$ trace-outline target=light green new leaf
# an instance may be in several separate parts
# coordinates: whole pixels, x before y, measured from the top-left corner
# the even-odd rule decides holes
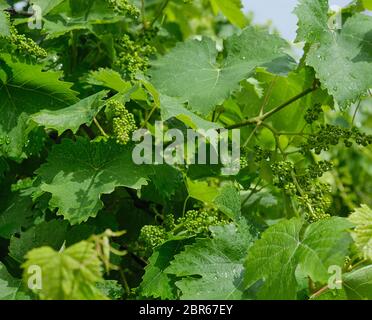
[[[5,37],[10,36],[10,20],[8,14],[3,11],[0,11],[0,37]]]
[[[205,120],[189,110],[184,106],[185,101],[183,101],[180,99],[169,97],[161,94],[160,98],[161,116],[163,121],[165,121],[173,117],[174,117],[181,121],[186,125],[193,129],[201,129],[205,130],[214,129],[218,129],[222,127],[216,123]]]
[[[24,258],[28,251],[35,248],[43,246],[47,246],[51,247],[56,250],[59,250],[62,246],[66,238],[66,236],[68,225],[67,221],[53,220],[47,222],[43,222],[37,225],[30,228],[26,232],[21,232],[19,237],[13,236],[10,241],[9,250],[9,254],[12,258],[21,263],[24,261]]]
[[[4,54],[0,56],[0,94],[0,115],[0,137],[5,137],[10,143],[0,146],[0,152],[14,159],[24,158],[23,150],[28,138],[27,128],[28,128],[29,115],[33,114],[47,107],[51,110],[57,110],[66,107],[77,102],[76,93],[70,89],[72,84],[60,81],[59,78],[63,75],[59,72],[43,72],[41,66],[22,63],[14,61],[9,55]]]
[[[99,70],[90,72],[87,78],[87,81],[89,84],[101,86],[114,90],[118,92],[126,92],[132,87],[130,83],[126,81],[124,81],[119,73],[111,69],[105,68],[100,68]]]
[[[248,118],[256,116],[260,111],[261,107],[264,106],[264,112],[270,111],[307,89],[313,87],[314,75],[312,68],[306,67],[290,73],[286,76],[280,76],[264,71],[258,71],[255,76],[261,87],[264,93],[262,97],[258,95],[255,88],[252,84],[246,83],[242,84],[242,90],[235,95],[244,117]],[[312,106],[317,103],[326,104],[326,99],[333,100],[323,91],[319,89],[312,93],[294,102],[283,112],[279,112],[270,117],[271,125],[278,131],[287,131],[299,132],[305,125],[304,116],[308,107]],[[268,95],[271,99],[266,99]]]
[[[0,263],[0,300],[29,300],[30,296],[26,294],[24,289],[23,286],[22,280],[14,278],[9,274],[5,266],[1,261]]]
[[[264,31],[249,26],[239,35],[235,35],[227,39],[225,46],[225,52],[226,57],[221,63],[217,62],[217,54],[216,43],[209,38],[205,38],[201,41],[193,40],[178,44],[171,52],[153,63],[153,67],[150,73],[154,84],[161,93],[173,97],[177,97],[189,102],[191,109],[204,115],[209,114],[215,106],[221,104],[235,90],[239,87],[239,82],[247,77],[259,66],[267,65],[286,56],[283,52],[287,46],[286,42],[277,36],[271,35]]]
[[[245,257],[252,240],[252,236],[248,232],[241,233],[234,224],[223,226],[211,227],[213,239],[197,239],[194,245],[186,246],[184,251],[177,255],[165,272],[183,278],[175,283],[182,292],[181,299],[218,300],[241,299],[244,293],[242,286],[244,269],[243,265]]]
[[[135,189],[139,189],[147,183],[148,175],[153,172],[151,167],[144,165],[139,166],[134,164],[132,157],[132,149],[128,146],[122,146],[117,144],[113,141],[90,142],[79,137],[76,142],[66,139],[59,145],[55,146],[49,156],[46,164],[43,164],[37,172],[42,181],[41,189],[52,194],[50,202],[50,206],[59,209],[58,214],[63,216],[72,224],[77,224],[86,221],[90,217],[95,217],[99,210],[104,206],[99,197],[103,194],[109,194],[113,192],[116,187],[123,186]]]
[[[27,260],[22,266],[24,270],[23,277],[25,283],[28,283],[28,268],[32,266],[39,266],[41,270],[42,290],[34,290],[42,300],[99,300],[108,298],[96,287],[97,282],[103,282],[102,271],[102,264],[97,254],[94,243],[85,241],[82,241],[60,252],[55,251],[49,247],[43,247],[31,250],[26,256]]]
[[[74,133],[76,133],[81,125],[84,124],[90,125],[97,114],[102,109],[105,104],[105,100],[101,100],[107,95],[107,91],[102,91],[98,93],[88,97],[67,108],[56,110],[47,110],[45,109],[31,116],[31,119],[39,125],[43,126],[47,129],[52,129],[57,130],[59,135],[69,129]]]
[[[332,30],[328,23],[328,0],[301,0],[299,6],[294,10],[299,19],[297,41],[305,41],[310,45],[306,59],[306,63],[314,68],[318,77],[323,85],[339,104],[341,107],[345,107],[356,100],[372,86],[372,17],[361,14],[356,14],[347,20],[340,30]]]
[[[342,267],[350,244],[352,240],[347,231],[352,225],[347,219],[335,217],[326,220],[322,220],[307,226],[305,222],[300,218],[296,218],[289,220],[285,220],[270,227],[263,233],[261,239],[254,244],[249,251],[245,264],[245,286],[249,287],[259,280],[265,280],[258,294],[258,299],[296,299],[297,287],[295,272],[298,266],[315,282],[326,283],[329,277],[328,270],[329,266],[334,265]]]
[[[231,23],[241,28],[245,27],[247,24],[247,19],[242,11],[242,5],[241,0],[228,0],[230,1],[222,0],[210,0],[213,8],[216,14],[220,11],[226,16]]]
[[[189,196],[193,198],[203,202],[208,205],[213,205],[217,208],[227,216],[235,221],[240,217],[241,213],[241,204],[239,192],[233,185],[227,184],[218,189],[218,187],[209,185],[208,182],[201,180],[195,180],[195,181],[188,179],[187,182],[187,187]]]
[[[51,11],[65,0],[33,0],[31,1],[30,1],[32,5],[36,5],[40,7],[42,16],[45,16]]]
[[[362,0],[363,5],[366,9],[371,10],[372,10],[372,0]]]
[[[372,260],[372,210],[366,205],[361,205],[361,207],[356,209],[349,217],[349,220],[355,225],[355,229],[351,233],[356,245],[364,257],[364,258]]]

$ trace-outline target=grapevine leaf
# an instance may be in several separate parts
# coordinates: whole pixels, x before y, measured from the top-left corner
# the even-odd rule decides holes
[[[237,190],[233,185],[228,184],[224,186],[220,189],[219,193],[213,202],[217,207],[220,211],[224,212],[227,216],[235,221],[240,217],[241,213],[241,204],[239,192]]]
[[[346,274],[344,276],[343,282],[344,288],[347,294],[349,299],[363,300],[367,299],[368,300],[372,300],[372,265],[367,266]]]
[[[165,269],[170,265],[170,261],[173,260],[174,256],[182,250],[186,242],[184,241],[171,240],[166,242],[162,245],[154,249],[153,253],[149,260],[149,264],[146,266],[145,271],[139,290],[142,296],[147,297],[166,299],[175,299],[176,295],[174,281],[175,283],[175,277],[164,272]]]
[[[244,266],[243,268],[243,263],[252,239],[250,233],[240,233],[236,226],[232,224],[224,226],[210,227],[214,238],[210,239],[197,239],[194,245],[186,246],[184,251],[177,255],[165,272],[183,278],[175,283],[182,292],[181,299],[227,300],[230,299],[239,299],[243,298],[244,291],[242,287]]]
[[[121,299],[124,293],[123,287],[115,280],[105,280],[102,282],[98,282],[96,286],[104,295],[108,297],[112,300],[117,300]]]
[[[64,1],[65,0],[32,0],[31,3],[32,5],[36,5],[40,7],[42,15],[45,16],[50,12],[56,7]]]
[[[239,27],[242,28],[247,25],[247,19],[241,10],[242,9],[242,5],[240,0],[232,0],[228,1],[222,0],[210,0],[215,12],[218,13],[219,10],[227,17],[230,22]]]
[[[0,196],[0,237],[8,239],[15,233],[20,232],[22,227],[27,226],[31,217],[33,213],[32,208],[33,203],[30,197],[23,196],[18,193],[11,194],[8,192],[2,192]]]
[[[119,73],[113,70],[107,68],[105,69],[102,68],[98,70],[90,72],[87,78],[87,83],[104,87],[115,90],[115,91],[120,92],[126,92],[131,88],[131,84],[128,82],[124,81]]]
[[[368,10],[372,10],[372,0],[362,0],[363,6]]]
[[[217,62],[218,51],[215,44],[211,39],[205,38],[201,41],[193,40],[179,44],[167,55],[154,62],[151,72],[153,83],[161,93],[173,97],[177,97],[189,102],[191,109],[204,115],[209,114],[215,106],[222,103],[237,88],[240,81],[248,77],[257,67],[266,65],[285,56],[283,52],[287,45],[285,41],[278,37],[248,26],[240,35],[235,35],[227,39],[225,46],[225,52],[226,57],[221,63]]]
[[[60,252],[55,251],[49,247],[43,247],[31,250],[26,256],[27,260],[22,266],[24,270],[23,279],[27,283],[29,275],[27,271],[30,266],[38,266],[41,268],[42,284],[42,289],[36,291],[40,298],[44,300],[77,300],[86,299],[93,300],[108,299],[96,286],[96,283],[103,281],[102,274],[102,264],[97,254],[94,243],[82,241]]]
[[[349,219],[356,227],[351,233],[356,245],[366,260],[367,259],[372,260],[372,211],[367,205],[363,205],[359,208],[355,209],[355,211],[350,215]]]
[[[200,180],[196,180],[194,181],[189,179],[188,181],[187,179],[187,187],[190,198],[191,197],[200,201],[204,202],[208,204],[212,204],[215,198],[218,196],[219,192],[218,187],[209,185],[207,181]]]
[[[361,14],[356,14],[348,19],[342,27],[341,31],[333,30],[328,23],[328,0],[301,0],[300,5],[294,10],[299,19],[297,41],[305,41],[310,45],[306,59],[306,63],[314,68],[318,77],[323,85],[339,104],[341,107],[345,107],[356,100],[372,86],[372,17]]]
[[[314,74],[311,68],[305,67],[290,73],[286,76],[280,76],[263,71],[257,72],[255,77],[259,82],[265,93],[261,98],[257,93],[253,85],[249,84],[242,85],[242,90],[235,95],[241,108],[244,116],[248,118],[256,115],[260,112],[260,108],[264,105],[264,112],[268,112],[284,102],[292,98],[307,89],[311,88],[313,84]],[[316,103],[326,103],[329,97],[323,90],[317,90],[310,94],[294,102],[283,112],[279,112],[270,117],[273,127],[279,131],[290,131],[297,132],[301,130],[306,123],[304,117],[306,110],[306,106],[311,106]],[[268,95],[270,99],[266,99]]]
[[[182,176],[181,172],[172,166],[166,165],[157,165],[153,167],[154,173],[151,177],[151,182],[154,186],[158,192],[161,197],[165,200],[169,200],[175,193],[178,187],[182,181]]]
[[[212,122],[205,120],[189,110],[184,107],[185,102],[180,99],[169,97],[161,94],[160,98],[161,112],[162,120],[165,121],[173,117],[178,119],[188,126],[193,129],[201,129],[205,130],[214,129],[218,129],[222,127],[222,126]]]
[[[52,220],[48,222],[43,222],[31,228],[26,231],[21,233],[19,237],[13,236],[10,241],[9,251],[9,255],[17,261],[21,263],[24,261],[24,258],[28,251],[35,248],[45,246],[49,246],[58,251],[62,246],[66,238],[66,234],[68,225],[69,224],[65,221]]]
[[[330,290],[326,291],[313,299],[318,300],[372,300],[372,265],[368,266],[364,267],[345,274],[343,276],[342,288]]]
[[[10,36],[10,22],[9,17],[4,11],[0,11],[0,37],[6,37]]]
[[[351,239],[346,229],[353,226],[345,218],[334,217],[314,223],[307,227],[302,219],[296,218],[289,220],[285,220],[274,225],[267,229],[262,235],[261,239],[254,244],[249,251],[245,265],[246,270],[245,277],[245,286],[249,287],[259,280],[265,281],[260,290],[258,296],[259,299],[296,299],[297,284],[295,276],[295,272],[298,266],[314,281],[324,283],[329,279],[328,267],[332,265],[337,265],[342,267]]]
[[[93,1],[79,0],[74,1],[63,1],[58,5],[54,6],[54,3],[52,9],[44,19],[43,31],[47,34],[47,39],[55,39],[66,34],[67,33],[74,30],[89,30],[93,32],[94,28],[94,25],[105,24],[112,24],[124,19],[116,14],[113,9],[108,4],[108,0],[97,0]],[[48,6],[47,1],[41,0],[43,5]]]
[[[117,144],[113,141],[90,142],[82,138],[78,138],[76,142],[65,139],[61,144],[54,147],[46,162],[37,172],[42,180],[41,190],[53,194],[50,202],[50,206],[59,209],[58,214],[63,216],[72,224],[78,224],[85,221],[90,217],[95,217],[99,210],[104,206],[99,197],[103,194],[109,194],[113,192],[116,187],[123,186],[135,189],[139,189],[147,183],[148,176],[152,171],[151,167],[145,166],[138,166],[133,163],[131,148],[128,146],[122,146]]]
[[[105,103],[102,99],[107,95],[107,91],[103,91],[88,97],[67,108],[56,110],[43,110],[31,116],[31,119],[39,125],[43,126],[47,129],[55,129],[60,136],[65,131],[69,129],[74,133],[76,133],[81,125],[84,124],[90,125],[97,113],[101,110]]]
[[[16,62],[8,55],[4,54],[0,56],[0,70],[6,73],[6,79],[0,85],[0,112],[2,116],[0,119],[0,136],[6,137],[10,142],[0,147],[0,152],[11,157],[16,159],[26,157],[23,153],[23,149],[27,141],[27,131],[29,116],[39,111],[47,105],[50,110],[55,110],[67,107],[77,101],[76,93],[70,89],[71,85],[70,83],[60,81],[61,73],[49,71],[44,73],[41,66],[25,64],[25,63]]]
[[[31,299],[29,295],[25,293],[23,286],[22,280],[14,278],[9,274],[5,266],[1,261],[0,263],[0,300],[26,300]]]
[[[240,198],[239,192],[237,190],[233,185],[229,184],[226,185],[221,188],[208,184],[208,182],[201,180],[195,180],[195,181],[188,179],[187,182],[187,187],[189,194],[189,196],[193,198],[203,202],[208,205],[215,205],[218,209],[224,213],[230,218],[235,220],[239,218],[241,213]]]

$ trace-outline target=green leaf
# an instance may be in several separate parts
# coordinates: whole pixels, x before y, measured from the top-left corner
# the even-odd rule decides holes
[[[187,240],[181,241],[171,240],[154,249],[153,255],[149,258],[149,262],[145,269],[145,273],[142,279],[141,285],[139,287],[139,291],[142,296],[150,298],[172,299],[176,298],[176,289],[174,284],[175,280],[175,277],[164,272],[165,269],[170,265],[170,261],[173,260],[174,256],[182,250]]]
[[[314,73],[311,68],[305,67],[290,73],[286,76],[280,76],[264,71],[258,71],[255,76],[265,93],[262,97],[256,93],[254,86],[249,83],[242,85],[242,90],[236,94],[237,101],[241,107],[243,115],[248,118],[256,116],[260,111],[261,107],[264,106],[264,112],[267,112],[282,104],[307,89],[313,87]],[[308,107],[312,106],[316,103],[326,103],[329,97],[323,90],[318,90],[294,102],[283,112],[279,112],[270,117],[271,124],[277,131],[296,132],[301,131],[305,124],[304,116]]]
[[[30,296],[24,291],[22,280],[14,278],[9,274],[5,266],[1,261],[0,264],[0,300],[26,300],[30,299]]]
[[[58,0],[54,1],[50,4],[51,10],[47,7],[48,13],[44,18],[43,32],[47,35],[46,39],[55,39],[66,34],[67,33],[74,30],[88,30],[92,32],[94,31],[94,26],[104,24],[112,24],[123,20],[123,17],[115,13],[113,9],[109,6],[109,2],[106,0],[86,0],[62,1],[60,4],[55,6]],[[47,0],[39,0],[42,5],[44,6],[48,6]]]
[[[202,41],[192,40],[178,44],[171,52],[153,63],[153,67],[150,73],[154,84],[161,93],[173,97],[178,97],[189,103],[191,109],[205,115],[209,114],[215,106],[221,104],[234,90],[238,89],[240,81],[248,77],[257,67],[266,65],[285,56],[284,50],[287,46],[286,42],[277,36],[271,35],[264,31],[249,26],[239,35],[234,35],[226,40],[224,52],[226,58],[221,62],[217,62],[218,53],[215,42],[205,37]]]
[[[10,239],[13,234],[21,231],[21,228],[28,225],[30,223],[30,219],[33,213],[32,208],[33,204],[31,198],[17,193],[4,192],[2,189],[0,196],[0,237]]]
[[[346,107],[356,100],[372,86],[372,47],[372,17],[361,14],[356,14],[347,19],[341,30],[332,30],[328,24],[328,0],[301,0],[299,6],[294,10],[299,19],[297,41],[305,41],[309,44],[309,48],[306,58],[306,63],[314,68],[318,77],[322,84],[335,99],[341,107]]]
[[[26,231],[21,233],[19,237],[13,236],[10,241],[9,251],[9,255],[17,261],[21,263],[24,261],[25,256],[27,252],[35,248],[45,246],[51,247],[56,250],[59,250],[62,246],[66,238],[68,223],[65,221],[56,220],[52,220],[48,222],[43,222],[31,228]]]
[[[372,210],[366,205],[361,205],[361,207],[356,209],[349,217],[349,220],[355,225],[355,229],[351,233],[356,245],[364,257],[364,258],[372,260]]]
[[[76,92],[71,90],[71,83],[63,82],[58,79],[63,75],[59,72],[43,72],[41,66],[22,63],[14,61],[13,58],[4,54],[0,56],[0,72],[3,71],[7,77],[2,84],[0,80],[0,112],[2,116],[0,119],[0,136],[6,137],[10,142],[0,147],[0,152],[12,158],[24,158],[23,148],[27,142],[28,135],[27,131],[29,118],[29,115],[36,113],[47,106],[51,110],[57,110],[69,106],[77,101]]]
[[[172,166],[168,165],[155,165],[153,167],[154,173],[151,177],[151,182],[154,186],[158,192],[161,197],[165,200],[169,200],[176,192],[178,187],[183,181],[181,172],[176,168]],[[145,193],[146,188],[145,186],[144,191]]]
[[[363,6],[368,10],[372,10],[372,0],[362,0]]]
[[[10,22],[9,15],[3,11],[0,11],[0,37],[6,37],[10,36]]]
[[[60,4],[66,0],[32,0],[31,3],[31,4],[39,6],[41,10],[43,16],[45,16],[56,7]]]
[[[216,14],[219,10],[226,16],[231,23],[241,28],[245,27],[247,24],[247,19],[241,10],[242,8],[241,0],[228,0],[230,1],[222,0],[210,0]]]
[[[47,129],[53,129],[57,131],[59,135],[69,129],[74,133],[76,133],[81,125],[84,124],[90,125],[97,114],[102,109],[105,104],[105,100],[101,100],[107,95],[107,91],[103,91],[88,97],[67,108],[56,110],[46,110],[44,109],[37,113],[32,115],[31,119],[39,125],[43,126]]]
[[[118,300],[122,298],[124,293],[123,287],[115,280],[105,280],[102,282],[98,282],[96,286],[104,295],[108,297],[112,300]]]
[[[107,69],[101,68],[99,70],[90,72],[87,78],[87,83],[104,87],[114,90],[118,92],[126,92],[132,87],[130,83],[126,81],[124,81],[119,73],[111,69],[105,68]]]
[[[197,239],[194,245],[186,246],[184,251],[177,255],[165,272],[183,278],[175,283],[182,292],[181,299],[216,300],[243,299],[244,290],[242,286],[244,269],[243,266],[244,260],[253,237],[248,233],[240,233],[234,224],[223,226],[211,227],[213,239]]]
[[[185,102],[180,99],[170,97],[163,95],[160,96],[161,116],[163,121],[167,120],[174,117],[181,121],[186,125],[193,129],[201,129],[205,130],[214,129],[218,129],[222,127],[221,125],[205,120],[189,110],[184,107]]]
[[[98,300],[107,298],[96,286],[97,283],[103,281],[102,274],[102,264],[97,254],[94,243],[82,241],[60,252],[55,251],[49,247],[43,247],[34,249],[27,254],[27,260],[22,266],[24,270],[23,279],[26,284],[29,278],[28,268],[35,265],[40,267],[42,280],[42,290],[35,290],[41,299],[46,300]]]
[[[230,218],[236,221],[240,218],[241,214],[241,206],[240,195],[237,189],[232,184],[228,184],[221,187],[218,195],[213,201],[217,208],[224,213]]]
[[[259,280],[265,280],[258,294],[258,299],[296,299],[297,287],[295,272],[298,267],[314,281],[322,283],[327,283],[329,277],[328,270],[329,266],[333,265],[337,265],[342,268],[349,245],[352,240],[347,231],[353,225],[344,218],[333,217],[326,220],[322,220],[307,226],[303,220],[299,218],[282,221],[268,228],[262,235],[261,239],[254,244],[249,251],[245,264],[245,286],[249,287]]]
[[[90,217],[95,217],[99,210],[104,206],[99,197],[103,194],[109,194],[113,192],[116,187],[123,186],[135,189],[140,189],[143,185],[147,184],[148,175],[153,172],[151,167],[143,165],[141,166],[135,165],[132,159],[132,149],[128,146],[122,146],[117,144],[113,141],[90,142],[82,138],[78,138],[76,142],[66,139],[59,145],[55,146],[49,156],[46,164],[43,164],[37,172],[42,181],[41,189],[52,194],[50,202],[50,206],[54,208],[58,208],[58,214],[63,216],[72,224],[78,224],[85,221]]]
[[[372,265],[367,266],[351,272],[344,275],[343,284],[345,290],[349,299],[361,300],[365,299],[372,300]]]
[[[219,188],[215,186],[211,185],[206,181],[200,180],[195,180],[195,181],[188,179],[187,182],[187,187],[189,196],[193,198],[203,202],[207,205],[213,205],[217,207],[220,211],[226,214],[226,216],[236,221],[241,215],[241,204],[239,192],[232,184],[227,184]]]

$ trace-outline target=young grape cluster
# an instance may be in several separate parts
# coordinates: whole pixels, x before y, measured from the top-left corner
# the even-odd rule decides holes
[[[149,248],[152,249],[160,245],[166,241],[167,239],[167,233],[165,229],[161,226],[153,225],[145,225],[141,230],[141,232],[139,238],[139,242],[144,245],[145,248]]]
[[[306,122],[309,124],[311,124],[319,119],[320,114],[323,112],[321,105],[322,104],[314,104],[314,105],[307,109],[306,113],[304,117]]]
[[[137,128],[135,120],[134,115],[127,110],[123,103],[116,100],[110,100],[107,104],[107,108],[112,118],[112,124],[113,134],[117,140],[117,142],[124,145],[128,143],[131,139],[131,135]]]
[[[119,14],[125,14],[136,19],[137,18],[139,17],[140,13],[139,9],[135,6],[129,3],[128,0],[107,0],[109,4],[114,10],[116,12]]]
[[[320,126],[320,130],[316,133],[309,136],[306,142],[301,145],[302,151],[304,153],[313,150],[316,154],[320,154],[323,151],[329,151],[330,146],[339,144],[340,141],[343,141],[346,147],[351,147],[354,140],[356,144],[363,146],[367,146],[372,143],[372,135],[368,135],[364,133],[360,132],[359,128],[353,127],[352,129],[348,129],[333,125],[327,124]]]
[[[329,217],[328,210],[331,204],[329,197],[330,191],[329,185],[316,180],[326,172],[332,169],[332,164],[327,161],[321,161],[310,166],[301,172],[297,173],[294,164],[289,161],[274,162],[271,166],[274,176],[274,185],[283,190],[290,196],[294,197],[305,211],[307,219],[312,222]]]
[[[199,210],[190,210],[185,213],[184,217],[179,218],[177,222],[178,222],[178,227],[182,227],[188,234],[205,233],[209,233],[209,227],[227,223],[228,222],[226,218],[221,216],[217,210],[211,209],[208,210],[204,209]]]
[[[272,156],[272,151],[263,149],[259,146],[255,144],[253,152],[254,160],[255,162],[268,161]],[[241,168],[245,168],[249,166],[249,161],[250,155],[253,153],[247,148],[242,148],[241,153],[240,162],[240,166]]]
[[[42,59],[47,57],[47,52],[31,39],[22,34],[19,34],[17,30],[14,26],[11,26],[10,31],[11,34],[9,38],[10,43],[15,47],[16,51],[17,51],[22,54],[29,55],[33,56],[37,58]]]
[[[254,148],[255,162],[259,162],[261,161],[270,159],[271,155],[272,157],[272,152],[269,150],[265,150],[260,147],[261,146],[256,145]]]
[[[173,214],[167,214],[164,218],[163,225],[148,225],[143,227],[140,234],[139,241],[146,249],[152,249],[174,236],[183,234],[184,235],[190,236],[198,234],[209,234],[209,227],[214,226],[221,225],[229,223],[229,220],[217,210],[212,208],[203,208],[198,210],[190,210],[186,212],[184,216],[177,219],[175,219]]]
[[[144,37],[143,36],[142,40],[137,42],[132,40],[129,35],[125,35],[118,41],[119,49],[117,54],[117,58],[114,63],[114,67],[120,71],[126,77],[132,80],[134,79],[137,73],[146,71],[149,65],[149,57],[156,52],[155,48],[149,44],[148,38]]]

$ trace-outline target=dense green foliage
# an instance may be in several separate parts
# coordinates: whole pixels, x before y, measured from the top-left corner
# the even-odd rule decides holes
[[[372,299],[372,17],[364,11],[372,8],[371,0],[357,0],[341,10],[342,26],[330,23],[336,14],[330,10],[327,0],[299,0],[295,12],[299,19],[296,42],[304,44],[303,56],[298,60],[291,45],[269,26],[254,26],[250,17],[243,15],[240,0],[33,0],[28,3],[42,9],[42,29],[29,28],[30,10],[14,11],[11,1],[0,1],[0,299]],[[135,147],[132,136],[136,129],[146,129],[155,137],[155,121],[162,121],[166,129],[239,129],[241,136],[240,172],[224,176],[222,164],[135,164],[131,156]]]

